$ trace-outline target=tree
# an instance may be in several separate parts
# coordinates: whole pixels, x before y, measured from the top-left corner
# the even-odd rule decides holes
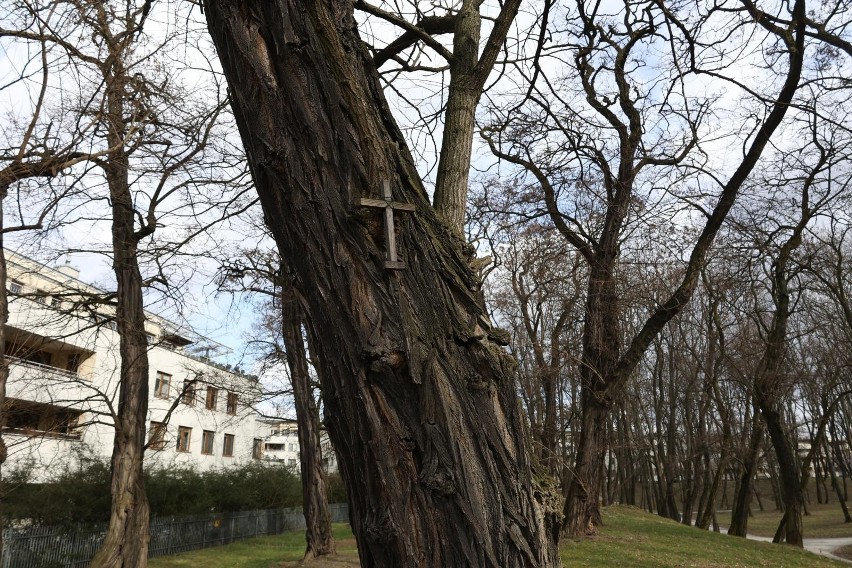
[[[739,227],[755,241],[752,248],[760,254],[752,261],[758,274],[752,289],[763,291],[754,293],[756,306],[754,318],[760,333],[763,349],[753,373],[753,399],[766,427],[777,461],[784,514],[776,539],[802,547],[802,514],[804,506],[804,487],[813,455],[824,432],[824,420],[820,420],[819,434],[811,441],[812,448],[802,467],[797,460],[798,429],[789,423],[785,407],[794,386],[793,377],[786,369],[796,359],[790,355],[790,328],[795,329],[797,307],[802,305],[802,265],[808,261],[800,251],[810,228],[822,218],[827,219],[837,203],[848,201],[848,175],[844,171],[848,156],[844,135],[818,119],[816,114],[803,113],[796,117],[795,131],[804,142],[792,152],[779,152],[772,164],[768,163],[747,192],[742,204],[733,217]],[[809,332],[800,329],[794,334],[803,335]]]
[[[148,514],[142,469],[146,433],[149,372],[147,361],[148,340],[145,333],[145,294],[158,284],[167,296],[172,290],[165,269],[169,260],[186,242],[208,230],[210,223],[243,206],[237,197],[241,188],[210,193],[210,198],[199,199],[199,187],[226,186],[229,147],[219,138],[216,128],[226,105],[214,81],[203,103],[189,95],[189,87],[176,79],[176,68],[170,60],[179,33],[173,28],[160,36],[160,30],[148,35],[144,28],[152,9],[151,2],[121,4],[85,1],[56,3],[22,2],[15,6],[13,26],[2,34],[35,45],[46,45],[63,58],[60,79],[76,85],[77,93],[68,88],[58,90],[58,101],[47,102],[75,110],[78,121],[59,122],[65,130],[50,135],[73,148],[95,148],[83,156],[88,164],[73,179],[87,199],[86,206],[65,203],[66,208],[83,210],[81,217],[110,220],[110,238],[106,253],[111,258],[117,291],[92,301],[105,304],[116,325],[120,341],[120,387],[113,415],[115,438],[112,465],[112,512],[104,545],[92,562],[94,566],[143,566],[147,564]],[[190,215],[195,218],[191,226],[164,229],[164,224]],[[143,251],[151,255],[154,274],[143,275]],[[98,211],[97,202],[108,203],[109,212]],[[169,237],[158,241],[152,237],[157,231]],[[239,169],[227,181],[239,181]]]
[[[542,206],[564,238],[585,258],[588,270],[581,373],[582,423],[573,477],[565,501],[565,531],[574,535],[592,532],[600,520],[599,502],[607,447],[605,432],[610,412],[645,352],[668,322],[684,309],[695,289],[713,242],[741,189],[794,100],[802,73],[807,28],[804,0],[799,0],[776,21],[733,4],[694,13],[692,6],[648,5],[627,1],[613,15],[579,1],[564,31],[564,41],[554,42],[554,58],[571,61],[568,77],[542,79],[513,110],[525,105],[526,111],[497,118],[484,134],[495,156],[517,166],[539,184]],[[667,194],[686,204],[713,203],[696,207],[703,219],[683,256],[688,258],[675,284],[656,295],[655,305],[634,334],[625,335],[621,325],[618,280],[622,249],[636,225],[666,214]],[[686,80],[702,76],[713,77],[756,97],[760,110],[744,140],[743,153],[736,166],[710,176],[719,189],[707,195],[701,178],[687,191],[694,172],[707,170],[701,154],[701,132],[713,99],[697,99],[687,95]],[[777,91],[771,95],[749,88],[729,71],[735,47],[714,36],[717,17],[722,28],[736,28],[750,36],[755,21],[763,30],[760,39],[743,47],[775,54]],[[635,71],[649,60],[659,61],[651,81]],[[534,59],[532,76],[538,76],[546,57]]]
[[[429,204],[404,141],[384,101],[373,64],[355,30],[351,4],[344,2],[280,4],[210,1],[205,6],[209,27],[232,91],[234,109],[266,218],[285,264],[292,270],[312,334],[316,337],[329,433],[340,454],[340,464],[351,502],[353,526],[363,566],[438,566],[462,562],[472,566],[558,566],[553,502],[535,487],[522,417],[514,394],[513,364],[496,343],[503,336],[492,329],[476,291],[479,285],[454,232],[439,220]],[[416,211],[401,223],[397,240],[407,267],[394,273],[385,268],[383,229],[371,212],[357,209],[358,199],[377,193],[384,179],[390,181],[395,200],[415,204]]]
[[[582,260],[572,251],[552,226],[531,222],[515,210],[527,188],[501,185],[497,180],[488,180],[473,201],[470,226],[474,242],[489,252],[488,256],[476,261],[483,264],[486,302],[494,311],[493,318],[507,327],[511,337],[509,350],[518,363],[517,379],[519,395],[530,427],[530,434],[541,469],[553,478],[555,483],[563,479],[572,456],[572,441],[578,407],[575,361],[571,356],[580,343],[576,323],[581,318],[583,285]]]
[[[6,400],[5,395],[9,371],[5,348],[6,342],[5,330],[9,315],[7,271],[4,236],[16,232],[42,230],[48,225],[60,202],[79,190],[72,184],[52,184],[52,180],[77,164],[100,157],[104,153],[96,151],[81,152],[78,147],[88,134],[88,128],[80,128],[64,137],[54,130],[55,121],[66,108],[52,114],[48,94],[62,68],[56,59],[57,45],[41,40],[34,51],[34,55],[21,66],[16,76],[6,76],[0,92],[4,94],[18,88],[18,94],[27,93],[30,104],[21,115],[8,115],[8,125],[3,130],[3,142],[0,154],[0,431],[5,425]],[[7,29],[3,24],[0,28],[0,36],[6,53],[7,41],[16,37],[16,31]],[[2,487],[2,468],[7,456],[7,447],[0,432],[0,485]],[[6,211],[6,204],[11,191],[16,197],[11,216]],[[37,22],[37,34],[45,34],[52,21]],[[2,539],[0,535],[0,553],[2,553]]]
[[[285,393],[274,387],[266,393],[267,397],[291,396],[297,419],[302,497],[302,508],[306,526],[306,544],[305,559],[336,554],[336,548],[332,532],[330,512],[328,506],[328,484],[323,461],[319,407],[315,396],[305,347],[306,339],[303,334],[303,313],[288,276],[288,271],[274,252],[254,249],[241,251],[236,261],[223,259],[223,276],[221,288],[232,288],[235,283],[237,291],[250,291],[263,297],[259,311],[262,315],[260,336],[253,343],[261,344],[260,354],[273,370],[287,360],[290,389]],[[267,230],[260,230],[261,235],[267,236]]]
[[[484,4],[473,0],[463,0],[457,8],[447,9],[434,4],[424,5],[416,0],[410,0],[410,10],[406,10],[396,3],[392,4],[398,13],[392,13],[360,0],[354,4],[357,9],[389,23],[405,31],[397,38],[380,49],[373,49],[375,65],[377,69],[389,62],[398,64],[392,71],[441,73],[448,71],[445,109],[435,114],[444,118],[443,131],[434,194],[434,206],[438,215],[459,237],[463,238],[476,109],[488,78],[504,46],[504,42],[521,4],[520,0],[509,0],[501,4],[499,13],[492,18],[493,26],[488,38],[480,50]],[[417,55],[427,47],[445,62],[446,67],[429,67],[411,63],[418,58],[410,53],[406,61],[402,56],[406,51]],[[443,46],[434,36],[452,33],[452,52]],[[417,14],[417,22],[407,22],[405,12]]]
[[[297,418],[300,455],[300,464],[303,498],[303,511],[306,523],[306,559],[314,557],[336,554],[336,549],[331,528],[331,517],[328,507],[327,484],[322,455],[319,409],[313,394],[305,349],[305,340],[302,333],[303,317],[300,304],[291,286],[281,288],[282,328]]]

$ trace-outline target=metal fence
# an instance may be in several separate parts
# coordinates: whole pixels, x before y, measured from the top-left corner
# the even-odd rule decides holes
[[[305,529],[305,522],[300,508],[292,508],[203,515],[183,518],[153,518],[150,523],[149,557],[157,557],[226,544],[243,539]],[[71,529],[63,527],[40,527],[10,528],[3,531],[4,545],[1,568],[85,568],[102,543],[106,530],[106,525],[89,525]],[[329,505],[333,522],[348,522],[348,506],[344,503]]]

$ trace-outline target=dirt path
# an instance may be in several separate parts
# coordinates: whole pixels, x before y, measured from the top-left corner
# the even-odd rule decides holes
[[[278,564],[278,568],[360,568],[360,563],[357,556],[341,555],[331,558],[323,558],[310,560],[304,563],[300,561],[286,562]]]

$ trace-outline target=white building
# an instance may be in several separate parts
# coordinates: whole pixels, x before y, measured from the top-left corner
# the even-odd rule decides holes
[[[120,362],[117,335],[109,303],[92,301],[103,297],[103,291],[78,280],[78,271],[68,265],[52,268],[7,250],[8,282],[10,315],[6,333],[5,350],[9,366],[4,437],[9,453],[4,469],[30,468],[34,480],[45,479],[65,465],[74,466],[80,458],[92,455],[109,459],[113,444],[113,413],[117,408]],[[256,415],[251,406],[259,393],[257,379],[214,363],[204,356],[222,347],[149,312],[145,329],[149,339],[149,446],[145,463],[162,466],[189,465],[202,469],[225,467],[261,458],[264,440],[256,432]]]
[[[257,431],[259,439],[262,440],[262,458],[267,461],[276,462],[298,470],[300,463],[300,450],[298,438],[298,425],[296,421],[291,419],[271,418],[257,418]],[[337,460],[336,455],[325,430],[321,432],[321,449],[326,472],[331,473],[337,471]]]

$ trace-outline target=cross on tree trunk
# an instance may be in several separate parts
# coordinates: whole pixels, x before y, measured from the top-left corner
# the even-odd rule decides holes
[[[383,199],[361,198],[360,203],[361,206],[384,208],[384,217],[385,239],[387,249],[386,256],[385,267],[389,269],[401,269],[405,268],[405,263],[398,260],[396,247],[394,217],[393,212],[396,210],[411,212],[415,211],[415,205],[393,201],[391,191],[389,180],[383,180]]]

